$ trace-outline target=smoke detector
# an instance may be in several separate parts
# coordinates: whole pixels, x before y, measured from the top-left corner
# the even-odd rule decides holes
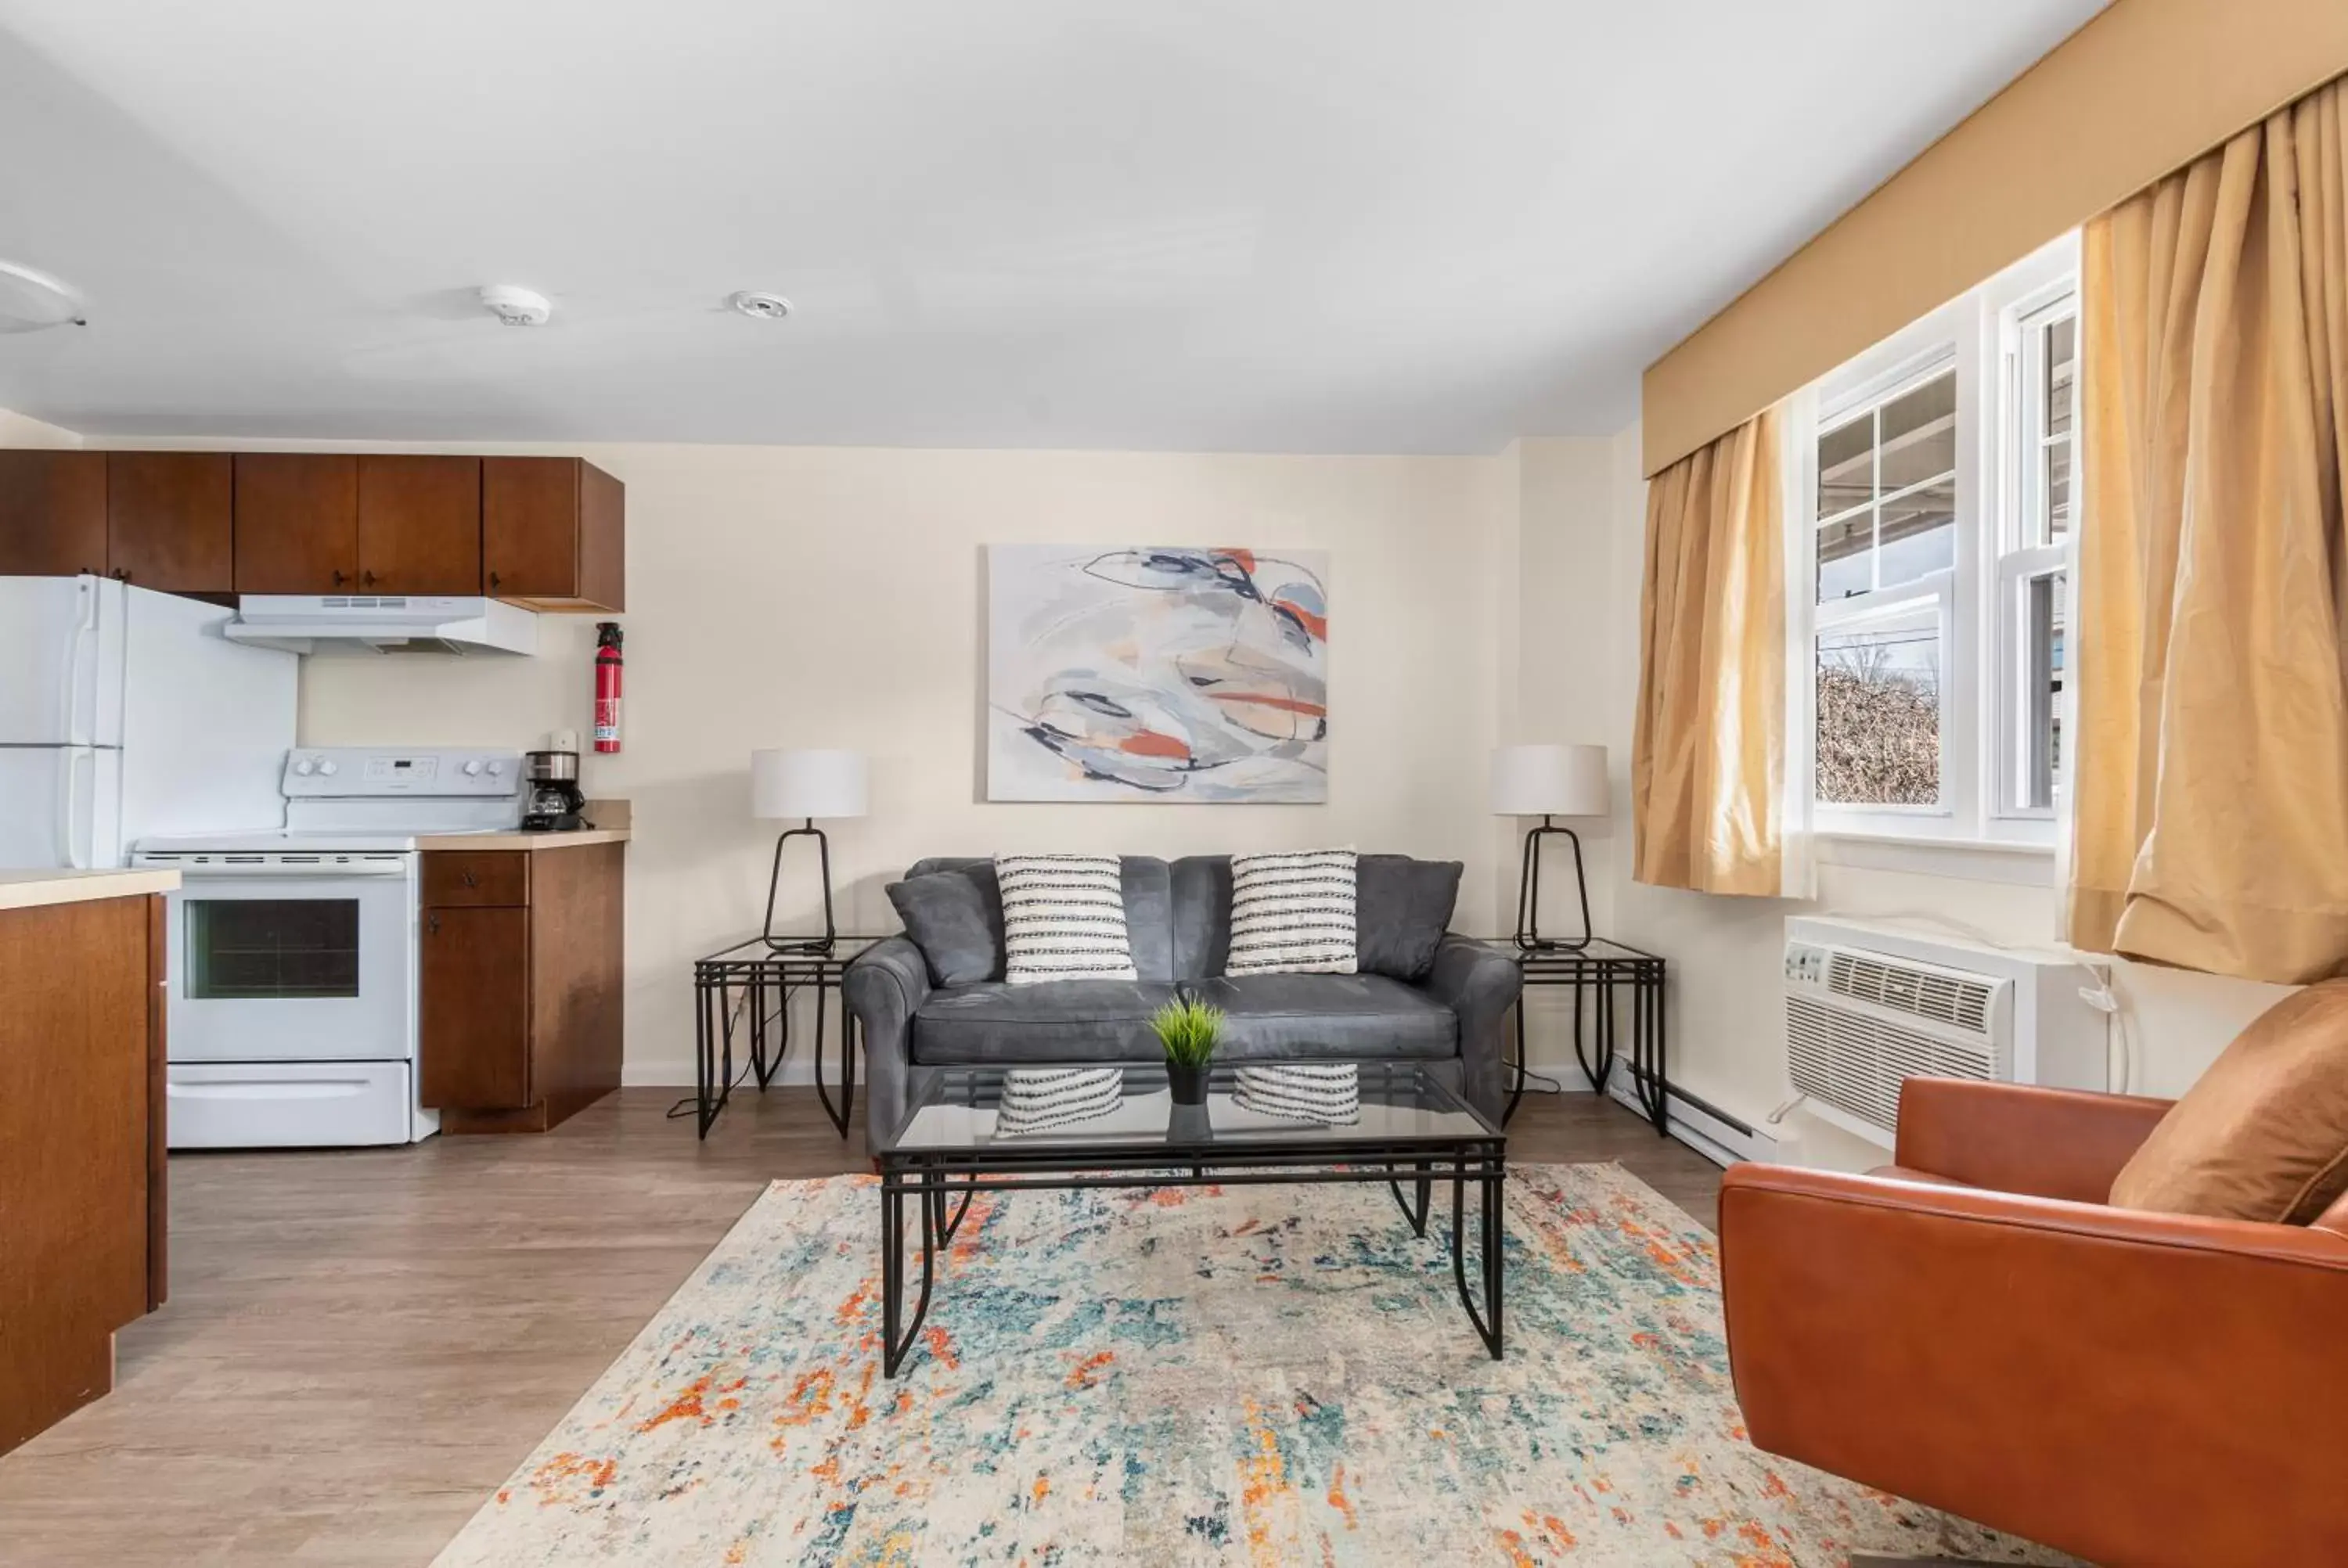
[[[780,321],[791,314],[792,307],[788,299],[776,293],[757,291],[740,291],[729,296],[726,302],[734,310],[751,318],[770,321]]]
[[[527,289],[512,285],[489,285],[479,289],[478,296],[481,304],[507,326],[531,327],[545,324],[551,316],[551,303],[545,296]]]
[[[66,324],[86,324],[79,295],[55,277],[21,264],[0,260],[0,333],[25,333]]]

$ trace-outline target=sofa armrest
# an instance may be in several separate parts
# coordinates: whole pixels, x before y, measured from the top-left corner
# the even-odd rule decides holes
[[[1454,934],[1445,935],[1423,987],[1430,996],[1450,1007],[1457,1017],[1463,1089],[1468,1102],[1497,1124],[1505,1112],[1508,1094],[1503,1031],[1509,1009],[1517,1002],[1522,989],[1522,971],[1514,959],[1488,945]]]
[[[873,1147],[900,1123],[904,1114],[911,1020],[932,989],[927,964],[917,944],[900,935],[877,943],[852,958],[842,975],[843,1001],[857,1021],[865,1056],[868,1147]]]
[[[2100,1204],[2108,1195],[2114,1178],[2173,1102],[2165,1100],[1920,1076],[1907,1080],[1900,1091],[1895,1158],[1898,1164],[1994,1191]]]
[[[2348,1302],[2348,1237],[2303,1228],[2118,1211],[2098,1205],[1744,1164],[1723,1178],[1719,1231],[1727,1336],[1736,1390],[1752,1440],[1763,1449],[2103,1562],[2192,1567],[2222,1562],[2348,1562],[2348,1509],[2335,1471],[2348,1442],[2348,1362],[2337,1342]]]

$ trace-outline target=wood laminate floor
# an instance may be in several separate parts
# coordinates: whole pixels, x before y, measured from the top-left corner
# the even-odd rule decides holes
[[[0,1460],[0,1563],[12,1565],[426,1564],[639,1330],[770,1180],[868,1169],[862,1138],[839,1139],[808,1089],[740,1094],[705,1145],[685,1122],[664,1120],[673,1091],[625,1090],[544,1136],[438,1138],[414,1149],[173,1157],[170,1300],[119,1336],[117,1390]],[[1718,1170],[1607,1100],[1584,1094],[1529,1097],[1509,1132],[1512,1161],[1618,1162],[1706,1225],[1715,1225]]]

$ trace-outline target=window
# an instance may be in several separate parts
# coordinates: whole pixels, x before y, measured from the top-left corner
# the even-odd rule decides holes
[[[2065,643],[2075,522],[2075,238],[2060,243],[1901,333],[1810,390],[1807,417],[1789,421],[1807,526],[1788,559],[1805,615],[1793,638],[1812,823],[1822,832],[2051,843],[2063,780]]]

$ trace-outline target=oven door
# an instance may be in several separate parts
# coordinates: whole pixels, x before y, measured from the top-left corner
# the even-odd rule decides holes
[[[414,856],[401,853],[141,855],[140,864],[178,866],[182,886],[170,896],[168,913],[168,1057],[172,1063],[405,1061],[414,1057],[417,945]]]

